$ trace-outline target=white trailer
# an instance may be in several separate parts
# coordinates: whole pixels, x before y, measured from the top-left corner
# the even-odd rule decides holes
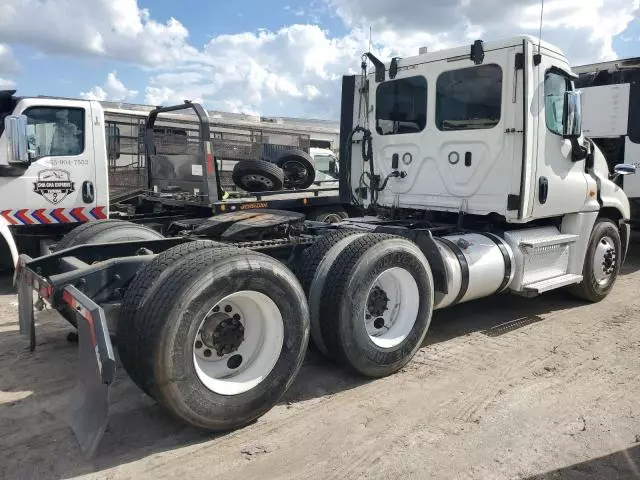
[[[235,212],[195,222],[179,222],[170,239],[137,224],[110,221],[78,227],[59,242],[53,254],[34,259],[22,254],[18,266],[20,329],[35,347],[33,290],[39,297],[36,307],[48,302],[79,330],[79,384],[72,397],[72,426],[84,451],[93,452],[105,429],[108,413],[108,389],[116,368],[114,347],[132,380],[170,412],[190,425],[213,431],[236,429],[260,417],[276,404],[298,373],[309,342],[338,364],[372,379],[392,374],[408,363],[423,343],[435,310],[505,291],[527,297],[562,288],[585,301],[598,302],[611,292],[628,249],[630,210],[626,195],[614,180],[636,171],[632,165],[619,164],[611,172],[601,151],[583,136],[580,96],[574,87],[576,76],[560,49],[527,35],[397,59],[386,65],[369,53],[376,70],[343,78],[341,113],[340,192],[343,200],[367,211],[365,216],[330,225],[307,221],[300,215],[281,211]],[[18,117],[9,118],[9,127],[16,127],[8,143],[15,159],[26,149]],[[197,167],[207,160],[196,153],[183,164]]]

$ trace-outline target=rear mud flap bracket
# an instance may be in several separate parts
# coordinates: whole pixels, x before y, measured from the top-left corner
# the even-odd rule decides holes
[[[115,376],[116,362],[103,309],[74,286],[66,286],[63,293],[63,301],[75,311],[77,319],[78,339],[78,377],[70,402],[68,420],[83,452],[89,457],[94,454],[106,428],[109,411],[109,387]]]

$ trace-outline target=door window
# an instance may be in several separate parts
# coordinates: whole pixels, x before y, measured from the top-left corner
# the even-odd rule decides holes
[[[78,108],[42,107],[32,107],[23,112],[28,121],[27,134],[29,149],[35,152],[35,159],[47,156],[75,156],[84,152],[85,113],[84,109]]]
[[[377,88],[376,97],[376,132],[381,135],[389,135],[421,132],[426,127],[427,96],[427,82],[424,77],[416,76],[383,83]]]
[[[563,135],[564,103],[565,92],[570,90],[568,79],[563,75],[553,72],[547,72],[545,75],[544,89],[545,101],[545,108],[546,124],[548,129],[555,134],[559,135]]]
[[[453,130],[486,129],[491,128],[499,123],[501,115],[502,89],[502,69],[497,65],[490,64],[477,67],[472,67],[444,72],[438,77],[436,87],[436,124],[439,130]]]

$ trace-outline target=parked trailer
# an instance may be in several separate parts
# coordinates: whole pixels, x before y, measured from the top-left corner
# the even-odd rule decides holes
[[[108,420],[108,388],[116,372],[115,348],[132,381],[171,413],[189,425],[215,432],[242,427],[270,410],[290,386],[301,366],[309,340],[329,359],[366,377],[377,378],[392,374],[406,365],[424,342],[434,310],[506,291],[529,298],[560,287],[589,302],[605,299],[613,287],[628,249],[630,204],[614,179],[636,171],[632,165],[617,165],[611,174],[600,150],[582,135],[580,98],[574,87],[575,76],[560,49],[534,38],[523,36],[393,60],[388,67],[369,52],[375,71],[342,79],[340,194],[369,214],[334,224],[310,222],[300,213],[269,210],[227,213],[206,219],[174,222],[169,239],[142,225],[111,220],[78,227],[61,240],[52,254],[33,259],[21,254],[17,272],[20,329],[35,347],[34,307],[48,303],[79,330],[78,387],[72,395],[72,427],[84,451],[91,453],[96,449]],[[14,151],[25,148],[19,135],[11,138]]]
[[[110,110],[105,112],[99,102],[45,97],[23,98],[13,96],[15,91],[2,91],[0,95],[0,118],[12,125],[27,121],[27,132],[20,132],[20,126],[4,129],[5,123],[0,121],[0,196],[4,199],[0,208],[0,268],[16,265],[18,251],[34,256],[49,252],[48,247],[78,225],[108,218],[151,224],[162,231],[175,219],[204,218],[223,212],[261,208],[290,209],[303,212],[312,220],[336,221],[348,216],[344,206],[340,204],[336,179],[315,180],[309,155],[309,136],[274,126],[252,129],[214,124],[199,104],[189,102],[173,107],[162,107],[145,114]],[[248,175],[263,179],[272,175],[270,186],[257,193],[239,189],[231,178],[236,169],[240,180]],[[215,172],[206,170],[208,164],[186,165],[189,171],[175,169],[180,161],[205,148],[211,153]],[[11,135],[27,135],[27,151],[10,151]],[[307,166],[298,176],[290,175],[291,165],[295,175],[301,161]],[[147,151],[150,147],[155,152],[155,164],[149,163]],[[164,179],[161,192],[155,179]],[[297,178],[299,183],[286,182],[287,178]],[[186,183],[193,189],[184,192]]]

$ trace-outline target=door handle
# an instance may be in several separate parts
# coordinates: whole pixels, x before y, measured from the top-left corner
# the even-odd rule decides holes
[[[548,179],[545,177],[540,177],[539,180],[539,200],[540,204],[545,204],[547,200],[549,187],[548,183]]]
[[[90,181],[84,181],[82,185],[82,193],[83,201],[86,203],[91,203],[93,202],[95,197],[94,186],[92,182]]]

